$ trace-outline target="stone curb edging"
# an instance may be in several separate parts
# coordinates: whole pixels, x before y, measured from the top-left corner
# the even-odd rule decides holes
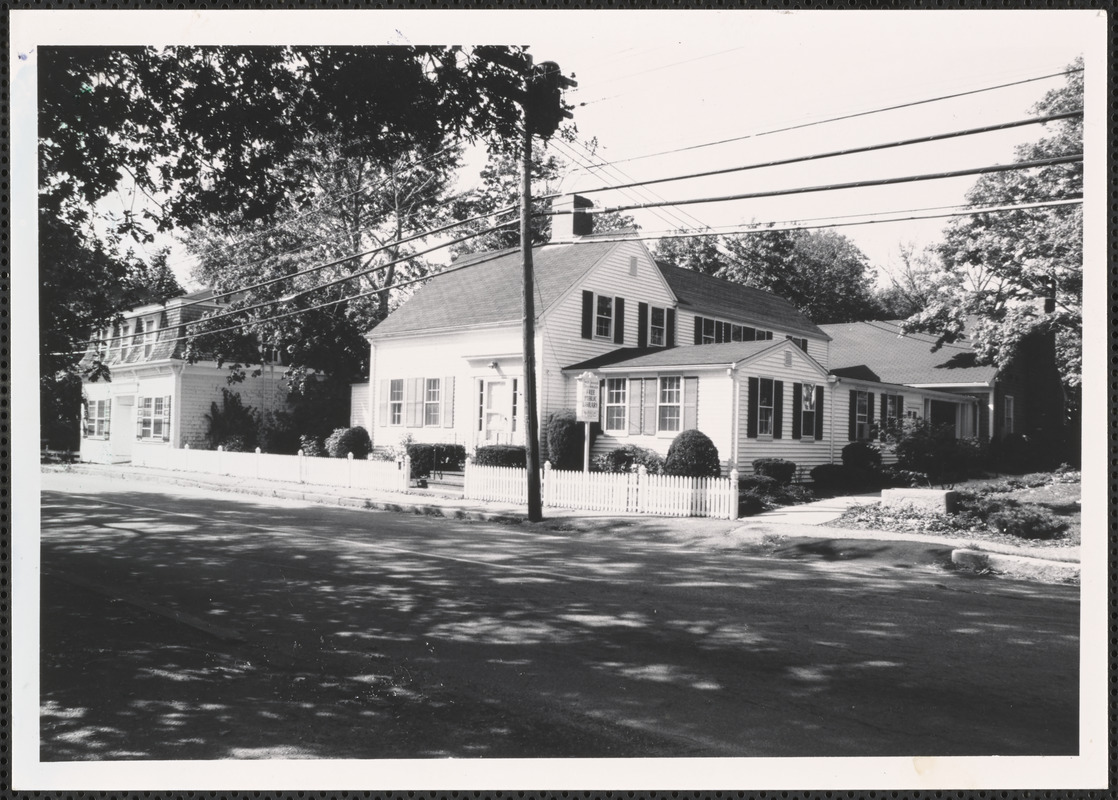
[[[1081,573],[1079,562],[1057,561],[1027,556],[1005,554],[991,551],[968,549],[957,549],[952,551],[951,558],[953,564],[976,570],[989,570],[1012,577],[1025,578],[1046,582],[1078,581]]]

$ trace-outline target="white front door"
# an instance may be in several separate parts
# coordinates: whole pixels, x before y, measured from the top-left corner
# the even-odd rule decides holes
[[[482,415],[483,419],[482,435],[484,444],[510,444],[512,432],[512,402],[510,381],[506,379],[499,380],[488,380],[484,382]]]
[[[120,395],[113,397],[111,408],[110,447],[112,460],[116,463],[131,460],[133,442],[136,436],[135,397],[131,395]]]

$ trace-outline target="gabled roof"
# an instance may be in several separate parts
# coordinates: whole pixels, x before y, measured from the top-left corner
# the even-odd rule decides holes
[[[767,324],[782,331],[817,337],[826,338],[826,333],[813,323],[789,301],[772,293],[694,271],[657,262],[659,268],[682,307],[701,315],[712,315],[763,326]]]
[[[522,319],[522,260],[519,248],[473,255],[458,259],[448,269],[468,267],[429,281],[368,334],[373,339],[402,334],[475,327],[517,322]],[[534,278],[536,291],[536,314],[541,314],[593,266],[617,246],[618,242],[596,241],[588,236],[577,242],[533,247]]]
[[[970,384],[991,382],[996,376],[997,370],[994,366],[978,365],[975,351],[966,340],[946,345],[932,353],[936,337],[919,333],[904,333],[900,320],[832,324],[820,326],[832,339],[830,346],[830,372],[840,377],[858,378],[903,385]]]
[[[788,345],[786,339],[681,346],[670,348],[621,348],[585,361],[565,367],[564,371],[598,370],[621,371],[684,367],[727,368],[749,360],[765,352]],[[824,372],[816,362],[793,345],[792,350]]]

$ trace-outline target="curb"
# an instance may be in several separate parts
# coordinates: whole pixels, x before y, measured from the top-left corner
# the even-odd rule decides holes
[[[1027,556],[1013,555],[988,551],[968,549],[957,549],[952,551],[951,558],[953,564],[978,571],[988,570],[1011,577],[1029,579],[1041,582],[1061,582],[1078,581],[1081,573],[1080,564],[1076,562],[1058,561]]]

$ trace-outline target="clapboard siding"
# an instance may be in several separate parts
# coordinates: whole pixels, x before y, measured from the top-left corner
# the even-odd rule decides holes
[[[172,443],[174,447],[206,448],[207,418],[213,403],[222,404],[222,388],[239,395],[243,405],[264,412],[275,412],[287,409],[286,385],[282,377],[282,368],[266,371],[259,377],[247,375],[242,382],[231,385],[227,381],[229,370],[214,365],[198,364],[189,366],[179,375],[178,392],[172,392],[170,383],[164,390],[153,391],[151,396],[172,395]],[[142,380],[137,395],[146,397],[154,386]]]
[[[737,435],[737,465],[742,474],[753,474],[752,462],[759,458],[783,458],[798,465],[796,480],[808,480],[810,469],[820,464],[831,463],[832,457],[830,437],[833,428],[831,406],[833,388],[816,368],[803,358],[798,347],[789,342],[737,370],[739,429]],[[769,378],[783,382],[782,413],[782,437],[747,437],[747,423],[749,412],[748,381],[750,377]],[[822,435],[817,439],[792,439],[793,390],[791,385],[798,383],[809,383],[823,387],[823,422]],[[790,366],[785,365],[785,352],[792,352],[792,362]]]

